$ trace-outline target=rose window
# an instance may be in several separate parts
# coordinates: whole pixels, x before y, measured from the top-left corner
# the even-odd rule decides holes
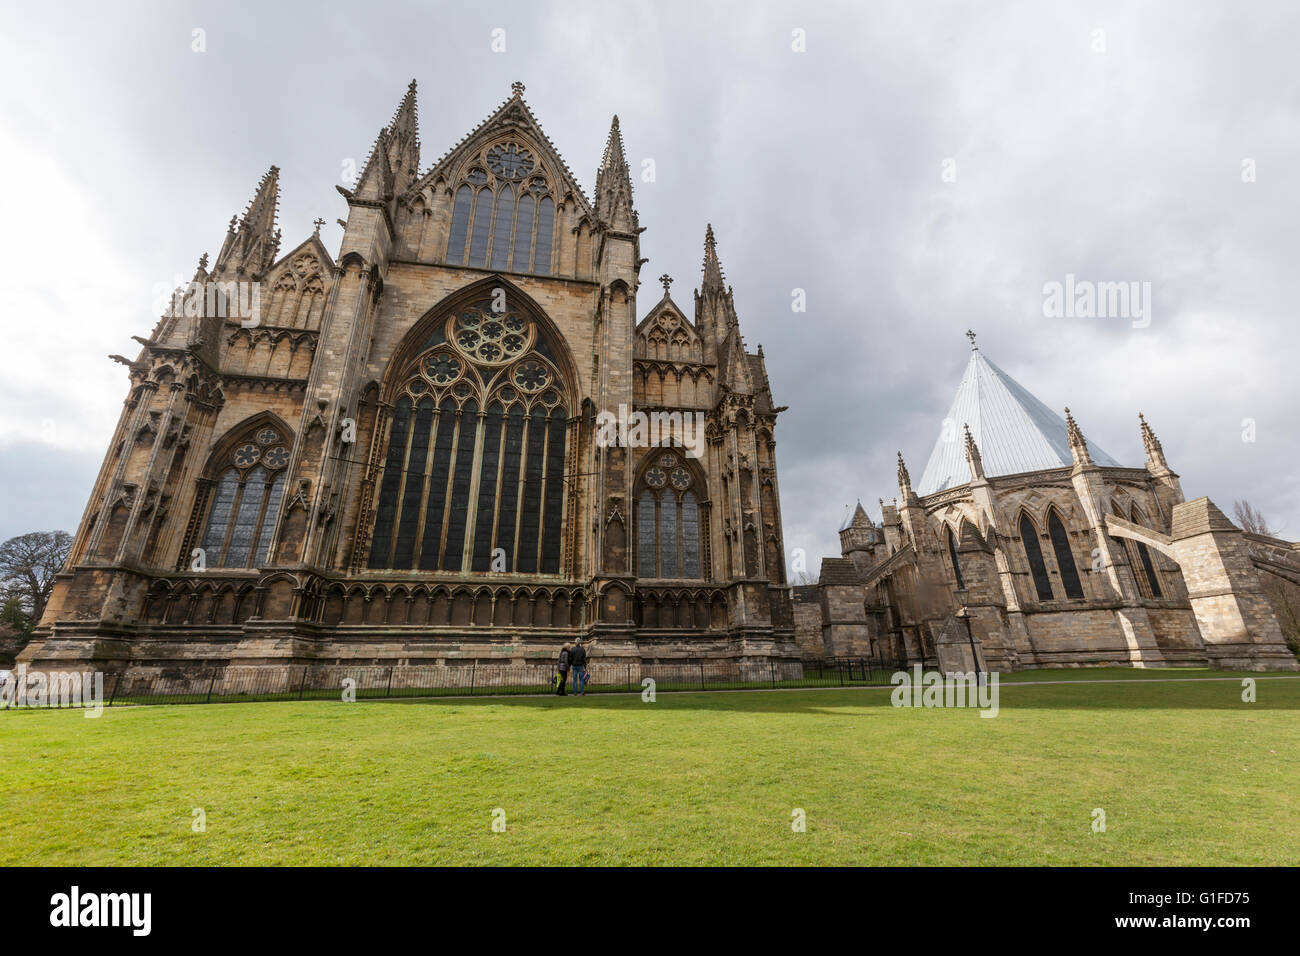
[[[684,490],[690,486],[692,482],[691,474],[684,468],[678,467],[671,473],[671,481],[674,488],[678,490]]]
[[[444,385],[450,383],[459,375],[461,367],[460,362],[450,355],[440,354],[431,357],[426,360],[425,370],[427,375],[435,384]]]
[[[662,488],[665,484],[667,480],[667,475],[665,471],[657,466],[655,466],[648,471],[645,478],[646,484],[653,488]]]
[[[675,456],[671,454],[665,454],[660,459],[660,465],[664,468],[672,468],[677,464],[677,460]]]
[[[267,451],[264,457],[264,463],[268,468],[277,469],[284,467],[287,463],[289,459],[289,450],[284,446],[276,446]]]
[[[251,466],[256,463],[261,455],[261,451],[258,445],[251,443],[247,443],[237,448],[234,453],[233,458],[235,464],[241,467],[246,467]]]
[[[530,361],[522,364],[514,371],[513,380],[519,387],[527,391],[536,391],[548,384],[550,377],[549,371],[540,362]]]
[[[490,170],[500,178],[510,180],[522,179],[534,169],[535,161],[528,150],[513,143],[493,146],[485,155]]]
[[[260,430],[256,433],[255,437],[258,442],[263,445],[271,444],[279,439],[279,435],[275,429],[267,427]]]
[[[500,364],[517,358],[525,353],[531,345],[533,334],[528,322],[517,314],[468,309],[455,318],[450,333],[455,345],[468,357],[478,362]]]

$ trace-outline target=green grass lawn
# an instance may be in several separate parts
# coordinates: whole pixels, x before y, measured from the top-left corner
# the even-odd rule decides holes
[[[1098,684],[1096,671],[1050,671],[1036,676],[1069,684],[1002,687],[1000,716],[988,720],[972,710],[893,709],[886,689],[660,694],[655,704],[631,696],[341,703],[324,701],[113,708],[94,720],[69,710],[0,712],[0,864],[1032,864],[1300,864],[1300,679],[1261,679],[1256,704],[1242,703],[1240,681]],[[806,811],[807,832],[791,832],[793,809]],[[1106,833],[1092,832],[1093,808],[1106,812]],[[492,832],[493,809],[505,810],[506,832]],[[193,808],[206,813],[206,832],[191,830]]]

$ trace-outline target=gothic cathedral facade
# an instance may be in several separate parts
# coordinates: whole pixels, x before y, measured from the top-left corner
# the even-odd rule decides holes
[[[647,661],[681,658],[798,659],[785,569],[775,451],[776,417],[762,351],[747,352],[710,226],[691,319],[667,292],[637,321],[641,232],[617,116],[589,200],[525,104],[521,83],[497,110],[428,169],[421,171],[414,81],[345,197],[349,213],[336,259],[315,233],[283,253],[276,221],[280,173],[272,166],[209,269],[206,258],[132,360],[115,356],[129,370],[130,390],[64,570],[25,660],[33,665],[181,670],[230,664],[356,664],[550,660],[566,639],[599,637],[603,654]],[[623,428],[611,442],[601,422],[639,414],[669,423],[664,430]]]

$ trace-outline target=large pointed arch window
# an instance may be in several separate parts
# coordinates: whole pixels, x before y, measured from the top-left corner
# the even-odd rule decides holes
[[[1022,513],[1019,524],[1019,529],[1025,554],[1029,565],[1038,601],[1049,601],[1054,599],[1050,579],[1046,567],[1036,527],[1026,514]]]
[[[947,542],[956,582],[957,590],[965,590],[965,585],[960,562],[956,538],[951,527],[947,525]]]
[[[379,481],[367,563],[370,568],[431,571],[559,574],[561,561],[569,387],[538,324],[517,310],[494,311],[491,298],[459,309],[438,323],[423,349],[404,372],[398,395],[393,404]]]
[[[636,573],[641,578],[698,579],[704,576],[701,535],[702,531],[700,488],[693,472],[675,451],[655,452],[655,458],[639,480],[636,501]]]
[[[234,443],[232,449],[213,464],[214,474],[210,481],[203,532],[199,540],[204,564],[209,568],[257,568],[265,563],[283,495],[286,467],[290,459],[289,441],[279,428],[268,424],[255,428]]]
[[[494,144],[478,154],[454,194],[446,255],[447,264],[538,274],[551,274],[555,223],[555,206],[549,174],[529,148],[514,142]]]
[[[1144,542],[1133,540],[1133,544],[1139,558],[1140,574],[1134,574],[1140,589],[1145,597],[1159,600],[1162,596],[1162,590],[1152,557],[1148,547]],[[1145,525],[1139,510],[1134,505],[1131,515],[1131,519],[1134,524]]]
[[[1067,598],[1076,600],[1083,599],[1084,595],[1068,536],[1064,526],[1055,510],[1049,512],[1049,534]]]

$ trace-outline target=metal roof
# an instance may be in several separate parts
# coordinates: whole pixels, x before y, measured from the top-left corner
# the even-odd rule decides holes
[[[968,426],[981,454],[985,475],[991,477],[1072,466],[1066,421],[978,351],[973,348],[969,362],[916,491],[923,497],[970,481],[970,471],[966,460],[963,424]],[[1091,441],[1087,444],[1095,464],[1108,467],[1118,467],[1118,462]]]

